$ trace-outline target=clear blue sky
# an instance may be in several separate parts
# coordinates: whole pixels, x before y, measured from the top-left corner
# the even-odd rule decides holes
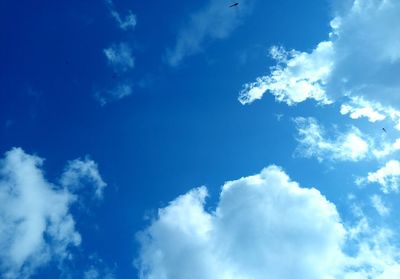
[[[348,233],[365,217],[373,228],[367,233],[399,228],[396,212],[398,170],[394,162],[384,181],[367,177],[390,161],[396,162],[396,145],[383,156],[375,155],[396,141],[397,114],[387,115],[389,106],[395,110],[399,104],[397,99],[375,98],[373,91],[386,85],[397,94],[398,82],[379,78],[386,72],[371,71],[364,75],[358,73],[364,67],[392,64],[387,71],[399,73],[398,29],[389,34],[379,31],[397,22],[389,18],[400,6],[393,0],[388,15],[372,14],[379,23],[373,29],[366,20],[373,9],[362,5],[358,17],[352,14],[352,1],[340,1],[343,6],[326,1],[242,1],[238,7],[229,8],[230,1],[116,1],[4,1],[0,2],[0,150],[3,158],[0,176],[4,200],[19,199],[3,189],[14,187],[7,172],[7,152],[16,147],[26,154],[45,159],[42,166],[36,166],[50,184],[46,186],[53,191],[67,190],[77,198],[66,207],[75,224],[74,229],[81,237],[80,244],[63,247],[63,254],[52,251],[58,240],[45,227],[39,236],[52,258],[32,264],[32,258],[43,255],[43,250],[30,250],[20,266],[10,260],[15,239],[0,232],[0,247],[6,247],[0,258],[0,276],[39,278],[139,278],[139,271],[146,264],[153,271],[141,278],[162,278],[156,262],[147,262],[144,253],[153,253],[159,242],[145,244],[136,238],[138,231],[157,238],[145,229],[164,221],[156,210],[169,208],[169,202],[197,187],[205,185],[209,195],[203,208],[210,214],[219,206],[221,189],[224,182],[260,173],[265,166],[276,165],[301,187],[318,189],[324,198],[335,205],[340,221]],[[243,105],[238,100],[239,92],[258,77],[272,75],[276,63],[269,52],[273,45],[296,51],[278,63],[280,69],[290,71],[292,80],[318,83],[332,102],[328,104],[306,92],[307,98],[287,104],[286,99],[304,87],[282,89],[284,100],[277,100],[279,92],[270,88],[262,99]],[[81,162],[95,162],[96,172],[107,185],[100,199],[94,199],[91,184],[100,187],[91,173],[78,174],[85,182],[62,183],[62,179],[75,159]],[[365,48],[366,57],[387,51],[389,55],[375,60],[354,55],[354,74],[338,53],[350,53],[348,45],[356,43],[368,45],[377,38],[393,48],[385,48],[378,44]],[[24,208],[0,205],[0,225],[11,235],[21,233],[18,223],[25,219],[7,220],[13,210],[24,212]],[[311,80],[320,64],[331,58],[334,64],[328,75]],[[360,117],[345,115],[342,104],[371,109]],[[358,24],[380,35],[352,37],[352,28]],[[324,41],[333,42],[334,55],[324,54],[319,57],[317,45]],[[331,27],[330,22],[336,16],[341,16],[344,27]],[[171,270],[165,279],[190,278]],[[386,117],[374,122],[368,117],[370,110]],[[349,244],[343,250],[355,254],[357,249]],[[163,266],[166,270],[178,268],[170,261]],[[183,251],[177,259],[184,266],[186,257]],[[281,218],[283,228],[292,215]],[[296,60],[302,53],[309,56],[300,62]],[[360,95],[368,104],[353,100]],[[387,263],[379,272],[386,268],[398,268]],[[179,240],[166,237],[161,242]],[[22,165],[14,171],[22,173]],[[140,258],[143,265],[133,263]],[[355,270],[363,269],[361,263]],[[345,77],[349,82],[341,84]],[[371,5],[380,5],[378,0]]]

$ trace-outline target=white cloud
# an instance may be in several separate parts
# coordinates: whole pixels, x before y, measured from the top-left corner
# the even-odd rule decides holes
[[[244,15],[248,12],[250,1],[251,0],[241,1],[239,6],[234,8],[229,8],[229,2],[218,0],[209,0],[209,2],[204,8],[197,12],[190,15],[188,21],[178,34],[178,37],[174,48],[167,51],[167,61],[172,66],[177,66],[186,57],[192,55],[201,51],[205,41],[212,39],[223,39],[229,36],[240,24]]]
[[[324,129],[318,123],[314,118],[305,118],[299,117],[295,119],[296,127],[298,131],[298,135],[297,139],[299,143],[296,153],[305,157],[316,157],[320,162],[326,159],[330,160],[349,161],[358,161],[367,157],[369,153],[370,145],[367,139],[366,140],[359,130],[353,127],[349,132],[339,134],[333,139],[329,139],[326,137]]]
[[[340,222],[335,206],[329,202],[315,189],[300,188],[298,184],[291,181],[281,169],[273,165],[263,170],[260,174],[229,182],[224,185],[217,208],[214,212],[208,212],[204,209],[207,192],[205,186],[195,189],[171,202],[167,207],[159,210],[158,218],[144,231],[140,234],[141,252],[137,262],[141,278],[159,278],[170,279],[191,278],[195,279],[230,278],[292,278],[293,274],[298,278],[335,278],[338,263],[342,257],[340,247],[346,233]]]
[[[95,192],[96,198],[102,199],[104,189],[107,185],[103,180],[100,175],[97,164],[92,160],[85,158],[84,160],[78,159],[69,162],[64,172],[61,177],[60,182],[63,186],[69,189],[74,192],[79,188],[81,188],[88,184],[95,187]]]
[[[374,148],[374,150],[372,150],[373,155],[378,158],[381,158],[386,156],[391,155],[395,152],[399,150],[400,150],[400,139],[396,139],[393,143],[389,143],[385,142],[386,143],[382,144],[381,148]]]
[[[354,119],[358,119],[362,117],[367,117],[370,122],[383,121],[386,117],[385,109],[380,103],[366,101],[364,98],[358,97],[352,97],[350,102],[341,105],[340,113],[344,115],[349,114],[350,118]]]
[[[318,46],[312,53],[308,53],[295,51],[286,51],[282,48],[273,47],[270,52],[272,57],[277,61],[277,65],[271,68],[271,74],[257,78],[256,82],[245,85],[243,89],[240,93],[239,100],[242,104],[248,104],[262,97],[267,91],[275,96],[276,100],[292,105],[309,99],[313,99],[324,104],[329,104],[331,101],[327,98],[324,87],[332,70],[332,61],[333,51],[331,42],[321,42]]]
[[[116,10],[112,1],[113,0],[106,0],[106,2],[110,11],[111,15],[115,20],[120,28],[125,31],[130,29],[134,29],[137,23],[136,16],[137,15],[133,14],[131,10],[129,10],[127,15],[123,18]]]
[[[70,208],[77,198],[72,192],[65,188],[52,184],[45,179],[42,169],[43,159],[25,153],[21,148],[14,148],[6,153],[4,158],[0,162],[0,278],[26,278],[33,274],[37,268],[44,265],[53,260],[60,261],[71,257],[70,247],[79,245],[81,241],[80,234],[76,231],[74,219],[70,212]],[[80,182],[77,180],[70,183]]]
[[[104,53],[108,61],[113,67],[116,71],[122,72],[126,72],[134,67],[134,57],[133,57],[131,48],[125,43],[121,43],[117,44],[113,44],[110,48],[104,49]]]
[[[379,215],[384,216],[388,215],[390,213],[390,209],[387,207],[385,205],[382,200],[380,196],[376,195],[373,195],[371,198],[372,206],[376,209],[379,214]]]
[[[390,278],[399,272],[398,249],[392,243],[392,232],[382,228],[372,228],[362,214],[361,219],[354,227],[345,228],[336,209],[335,205],[330,202],[316,189],[302,188],[288,177],[279,167],[269,166],[259,174],[228,182],[224,185],[215,210],[210,212],[205,209],[205,199],[208,193],[205,187],[196,188],[172,201],[168,206],[159,210],[157,218],[153,220],[147,229],[138,234],[141,247],[136,263],[140,279],[179,279],[183,278],[204,279],[222,279],[293,278],[294,273],[297,279],[305,278],[327,279],[340,278],[348,279],[381,278]],[[352,247],[352,256],[344,252],[347,247]]]
[[[369,172],[367,178],[363,178],[363,183],[378,183],[381,187],[383,192],[386,193],[392,192],[397,192],[399,187],[400,177],[400,162],[396,160],[390,160],[382,167],[375,172]]]
[[[308,53],[293,51],[287,52],[279,50],[275,56],[278,65],[271,68],[271,75],[259,77],[255,83],[246,84],[240,94],[239,100],[244,104],[260,99],[265,92],[271,92],[278,100],[291,104],[302,102],[308,99],[314,99],[320,103],[326,104],[328,100],[341,100],[342,95],[348,97],[353,101],[342,106],[341,112],[349,115],[353,118],[366,117],[371,121],[378,121],[389,115],[396,123],[396,127],[400,128],[399,120],[400,80],[397,75],[400,70],[400,8],[400,2],[393,0],[356,0],[352,1],[338,1],[334,3],[334,18],[331,22],[331,31],[329,35],[329,40],[319,43],[315,49]],[[278,48],[273,48],[273,56]]]

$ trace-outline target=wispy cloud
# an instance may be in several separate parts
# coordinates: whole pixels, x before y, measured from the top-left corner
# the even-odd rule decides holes
[[[168,63],[172,66],[178,66],[184,58],[202,51],[203,49],[203,44],[207,41],[217,39],[223,39],[229,36],[241,23],[244,15],[248,13],[251,0],[241,1],[239,6],[234,8],[229,8],[229,2],[218,0],[209,0],[209,3],[205,7],[189,16],[189,18],[182,28],[178,33],[177,41],[172,49],[168,49],[166,56]]]
[[[106,3],[110,11],[111,15],[115,20],[120,28],[124,30],[134,29],[137,23],[135,14],[133,14],[131,10],[128,10],[127,14],[125,17],[121,16],[119,12],[117,12],[117,11],[114,4],[112,0],[106,0]]]
[[[325,160],[350,161],[358,161],[365,158],[369,155],[371,142],[366,138],[365,138],[357,128],[352,127],[351,130],[345,133],[337,133],[335,137],[332,139],[327,138],[326,133],[324,128],[320,126],[316,119],[312,118],[307,118],[297,117],[295,121],[298,134],[297,141],[299,142],[299,146],[297,147],[296,154],[306,157],[314,157],[321,161]]]
[[[98,165],[92,160],[88,158],[82,159],[84,160],[78,159],[69,162],[66,167],[61,177],[60,182],[65,188],[69,189],[73,192],[85,186],[90,186],[95,188],[95,195],[97,199],[102,199],[104,189],[107,185],[103,180],[98,170]]]
[[[118,44],[114,44],[112,45],[108,48],[104,49],[104,53],[109,63],[113,68],[115,71],[120,72],[125,72],[133,68],[135,64],[135,60],[132,53],[132,50],[128,44],[124,43],[120,43]]]
[[[383,216],[387,216],[390,212],[390,209],[383,203],[382,198],[378,195],[373,195],[371,198],[371,202],[373,207],[375,208],[379,215]]]
[[[122,99],[133,94],[133,87],[131,83],[119,83],[114,87],[108,90],[98,91],[95,93],[95,97],[98,102],[99,102],[102,107],[110,102]]]

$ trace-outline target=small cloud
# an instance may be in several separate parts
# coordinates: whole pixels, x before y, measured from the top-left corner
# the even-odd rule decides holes
[[[331,42],[323,42],[311,53],[293,51],[287,51],[279,47],[272,47],[269,54],[277,61],[277,65],[271,68],[271,74],[257,78],[256,82],[245,84],[239,96],[239,100],[243,105],[252,103],[256,100],[261,99],[266,92],[270,92],[274,96],[277,101],[286,103],[290,105],[302,102],[308,99],[313,99],[322,104],[330,104],[331,102],[327,96],[325,90],[325,85],[332,70],[332,63],[331,61],[333,53]]]
[[[100,199],[103,197],[103,193],[104,189],[107,185],[103,180],[99,173],[97,164],[92,160],[85,158],[84,160],[78,159],[72,161],[68,163],[61,177],[60,182],[63,186],[69,189],[74,192],[78,189],[80,189],[86,185],[94,186],[95,190],[95,194],[96,198]]]
[[[362,117],[366,117],[369,121],[373,123],[375,122],[384,120],[386,118],[385,111],[388,111],[380,103],[367,101],[364,98],[355,96],[350,98],[351,100],[350,102],[341,105],[340,113],[343,115],[349,114],[350,118],[354,119],[358,119]]]
[[[125,31],[130,29],[134,29],[137,23],[136,16],[137,15],[133,14],[131,10],[129,10],[126,16],[122,17],[119,12],[116,11],[114,4],[112,0],[106,0],[107,5],[110,11],[111,15],[117,23],[119,27],[120,28]]]
[[[120,43],[118,44],[113,44],[111,47],[104,49],[104,53],[109,63],[116,71],[121,72],[125,72],[133,68],[135,63],[134,64],[135,60],[133,56],[131,48],[125,43]]]
[[[382,167],[376,171],[368,173],[367,177],[363,179],[364,183],[378,183],[381,187],[382,191],[385,193],[394,192],[398,192],[399,188],[400,178],[400,162],[396,160],[390,160]]]
[[[320,162],[326,159],[336,161],[358,161],[367,157],[370,150],[370,143],[361,133],[358,129],[354,127],[347,133],[338,133],[334,139],[326,139],[325,131],[314,118],[307,118],[297,117],[295,121],[298,134],[297,140],[300,144],[297,148],[296,153],[304,157],[316,157]]]
[[[122,83],[120,84],[119,84],[115,87],[109,90],[101,91],[96,92],[95,97],[97,99],[101,106],[103,106],[110,102],[122,99],[133,94],[132,84],[128,83]]]
[[[371,201],[372,205],[376,210],[380,216],[386,216],[390,213],[390,209],[384,205],[384,204],[380,196],[376,195],[374,195],[371,197]]]
[[[236,8],[229,8],[229,3],[224,1],[216,0],[210,0],[208,4],[201,10],[190,15],[189,19],[182,29],[179,31],[177,40],[175,45],[172,49],[168,49],[166,57],[168,62],[171,66],[178,66],[184,58],[188,56],[193,55],[202,51],[203,45],[206,40],[223,39],[228,37],[241,23],[243,18],[248,12],[251,1],[247,0],[240,3],[240,7]]]

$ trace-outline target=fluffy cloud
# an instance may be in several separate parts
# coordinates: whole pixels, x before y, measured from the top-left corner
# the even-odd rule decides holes
[[[362,117],[366,117],[371,122],[381,121],[386,118],[385,111],[386,111],[384,107],[378,103],[369,102],[362,98],[358,97],[352,97],[350,102],[341,105],[340,113],[344,115],[349,114],[350,118],[354,119],[358,119]]]
[[[399,273],[398,250],[392,243],[392,233],[388,229],[371,227],[363,214],[355,225],[346,228],[342,223],[335,206],[314,188],[303,188],[291,180],[279,167],[269,166],[259,174],[228,182],[223,187],[216,209],[210,212],[205,209],[205,199],[208,193],[205,187],[196,188],[172,201],[168,206],[159,210],[157,218],[153,220],[149,227],[138,234],[141,247],[136,263],[141,279],[161,278],[166,279],[192,278],[196,279],[231,278],[246,279],[269,278],[292,278],[295,273],[297,278],[317,279],[342,278],[349,279],[380,278],[392,278]],[[352,255],[343,252],[351,247]]]
[[[382,144],[380,148],[375,148],[372,152],[375,157],[380,158],[390,155],[399,150],[400,150],[400,139],[396,139],[393,143],[389,143],[385,142]]]
[[[4,278],[27,278],[39,267],[53,260],[61,261],[72,256],[69,248],[80,245],[81,239],[80,234],[76,231],[74,219],[70,212],[70,208],[77,199],[73,193],[64,187],[57,186],[47,181],[41,169],[43,159],[25,153],[22,149],[14,148],[6,153],[4,158],[0,162],[0,275]],[[70,180],[69,186],[79,182],[78,176],[74,181]],[[75,169],[75,173],[79,173],[79,169]],[[87,173],[82,176],[90,175]]]
[[[120,43],[118,44],[114,44],[110,47],[106,49],[104,49],[104,53],[108,61],[113,67],[116,71],[121,72],[125,72],[133,68],[134,66],[134,57],[133,57],[131,48],[125,43]]]
[[[236,8],[229,8],[229,2],[218,0],[210,0],[206,7],[191,15],[188,21],[178,34],[178,37],[174,48],[167,50],[167,61],[172,66],[176,66],[186,57],[192,55],[201,51],[204,41],[211,39],[222,39],[228,37],[237,27],[241,23],[242,17],[248,12],[250,0],[242,1],[240,2],[240,6]]]
[[[134,29],[137,23],[135,14],[133,14],[131,10],[129,10],[127,16],[123,17],[117,12],[114,6],[114,4],[112,0],[106,0],[106,3],[110,11],[111,15],[115,20],[120,28],[125,31],[130,29]]]
[[[400,179],[400,162],[396,160],[390,160],[381,168],[374,172],[370,172],[366,178],[359,179],[359,182],[364,183],[378,183],[381,187],[383,192],[386,193],[393,192],[397,192],[399,187]]]
[[[400,7],[400,2],[392,0],[356,0],[352,1],[336,1],[334,11],[335,16],[331,23],[331,32],[328,41],[320,42],[315,49],[309,53],[294,51],[284,51],[279,48],[272,48],[272,56],[277,60],[278,65],[271,68],[271,75],[259,77],[255,83],[246,84],[240,94],[239,99],[244,105],[262,97],[265,92],[270,92],[279,100],[290,104],[302,102],[308,99],[313,99],[320,103],[326,104],[328,100],[336,100],[343,96],[350,98],[350,104],[345,104],[340,111],[344,114],[349,114],[352,118],[367,117],[371,121],[381,120],[389,114],[395,119],[398,126],[399,115],[397,110],[400,98],[400,80],[397,74],[400,70]]]
[[[304,101],[308,99],[313,99],[324,104],[328,104],[331,102],[326,96],[324,87],[332,70],[333,61],[332,63],[333,50],[331,42],[321,42],[318,46],[312,53],[308,53],[295,51],[287,51],[282,48],[273,47],[270,52],[272,57],[276,60],[278,64],[271,68],[271,75],[259,77],[256,82],[245,85],[243,90],[240,92],[239,101],[243,104],[248,104],[262,97],[267,91],[273,94],[278,101],[285,102],[290,105]]]
[[[159,210],[158,218],[144,231],[140,233],[141,252],[137,262],[141,278],[198,278],[247,278],[292,278],[293,274],[298,278],[335,278],[338,265],[343,256],[340,248],[345,236],[345,230],[341,223],[334,205],[328,201],[315,189],[300,188],[297,183],[290,181],[289,177],[278,167],[272,166],[263,170],[260,174],[229,182],[224,185],[217,208],[212,212],[208,212],[204,209],[207,192],[205,186],[195,189],[171,202],[167,207]]]
[[[370,149],[370,144],[367,139],[363,136],[359,130],[353,127],[349,132],[339,134],[333,139],[329,139],[326,137],[324,129],[318,123],[314,118],[304,118],[300,117],[295,119],[296,127],[297,125],[298,135],[297,139],[299,143],[296,153],[305,157],[316,157],[319,161],[323,161],[324,159],[344,161],[357,161],[365,158],[368,156]]]

